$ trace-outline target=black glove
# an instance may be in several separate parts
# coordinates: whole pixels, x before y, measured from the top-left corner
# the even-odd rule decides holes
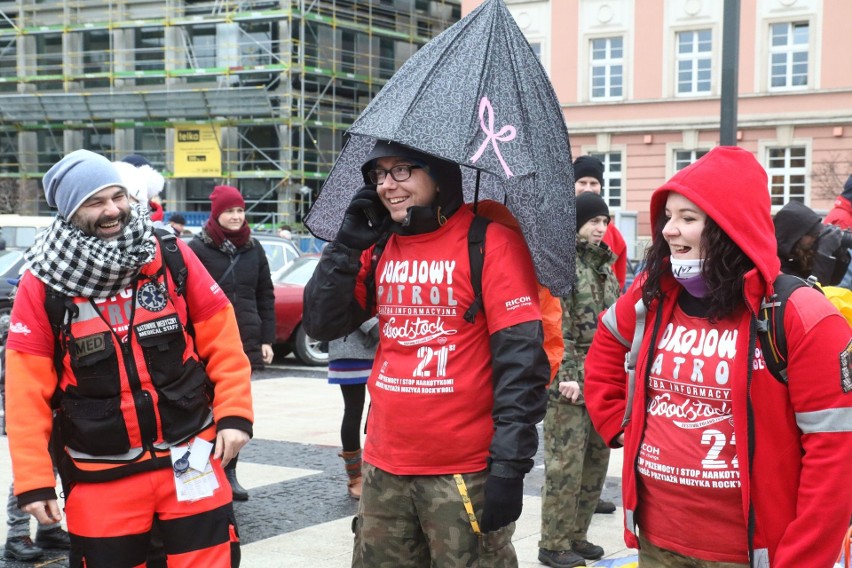
[[[817,240],[817,252],[824,255],[833,257],[837,256],[838,249],[842,247],[843,231],[837,227],[832,225],[826,225]]]
[[[813,257],[811,272],[821,284],[833,286],[838,284],[842,279],[848,265],[848,254],[844,245],[844,231],[835,226],[827,225],[817,240]]]
[[[485,502],[481,522],[481,532],[487,532],[495,531],[517,520],[521,515],[523,500],[523,478],[506,478],[489,475],[486,480],[485,487]]]
[[[377,242],[382,235],[387,230],[390,218],[387,210],[382,203],[377,193],[375,185],[364,185],[355,194],[345,212],[343,222],[336,237],[337,241],[345,246],[357,250],[365,250]]]

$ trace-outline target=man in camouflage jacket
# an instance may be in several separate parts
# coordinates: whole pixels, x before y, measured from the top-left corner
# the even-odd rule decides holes
[[[618,283],[611,266],[615,256],[602,239],[609,222],[608,206],[598,194],[584,193],[577,198],[577,280],[572,294],[562,298],[565,351],[561,367],[550,388],[544,425],[545,482],[542,491],[542,519],[539,561],[555,568],[585,566],[585,559],[597,559],[603,556],[603,549],[587,541],[587,531],[600,496],[607,470],[610,450],[594,429],[586,409],[582,392],[584,360],[597,326],[598,314],[615,302],[619,294]]]

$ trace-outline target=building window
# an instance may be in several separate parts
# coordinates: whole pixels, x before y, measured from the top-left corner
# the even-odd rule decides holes
[[[790,147],[788,148],[769,148],[767,156],[767,171],[769,178],[771,201],[771,206],[782,206],[790,201],[805,202],[806,179],[806,147]]]
[[[17,133],[13,131],[5,131],[0,134],[0,174],[16,173],[20,170],[18,155],[19,151],[18,146]]]
[[[709,94],[711,90],[712,36],[711,30],[686,31],[677,33],[677,95],[690,95]]]
[[[114,154],[114,134],[110,131],[85,130],[83,133],[83,147],[97,153],[104,155],[109,158]]]
[[[88,78],[83,82],[87,88],[109,87],[110,83],[109,75],[111,68],[111,60],[112,54],[110,32],[106,30],[91,30],[83,33],[83,72],[87,77],[91,74],[105,76],[94,78]]]
[[[591,153],[590,155],[600,160],[604,164],[603,186],[601,191],[601,195],[607,203],[610,208],[619,208],[622,206],[623,192],[623,181],[622,177],[623,167],[622,156],[621,152],[611,152],[607,153]]]
[[[609,99],[620,99],[623,95],[623,69],[624,65],[623,42],[623,37],[597,38],[591,41],[591,98],[596,100]]]
[[[211,25],[200,25],[190,28],[191,41],[189,57],[189,67],[193,69],[204,69],[216,67],[216,28]]]
[[[674,170],[679,171],[693,163],[705,155],[709,151],[705,150],[677,150],[674,154]]]
[[[61,33],[36,34],[36,75],[43,79],[51,79],[43,81],[39,85],[39,91],[63,89],[63,41]]]
[[[770,69],[770,88],[775,89],[798,89],[807,87],[808,81],[808,69],[809,23],[780,23],[770,25],[771,44],[770,49],[771,64]]]
[[[542,59],[542,46],[541,42],[531,41],[529,44],[538,60],[541,61]]]
[[[134,71],[153,72],[157,75],[165,70],[164,27],[144,27],[135,30],[135,56]],[[144,78],[140,77],[136,79],[136,85],[163,83],[163,78]]]

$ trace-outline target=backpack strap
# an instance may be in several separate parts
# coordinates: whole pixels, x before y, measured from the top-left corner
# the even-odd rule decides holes
[[[374,246],[371,255],[371,263],[370,270],[366,273],[364,284],[366,288],[366,305],[365,307],[368,317],[372,317],[372,311],[375,306],[376,287],[375,285],[377,265],[385,247],[387,242],[390,237],[390,231],[381,236]]]
[[[160,245],[164,262],[176,286],[177,295],[185,295],[188,272],[184,258],[178,247],[177,242],[178,237],[170,230],[158,227],[154,229],[154,233]]]
[[[474,323],[476,314],[483,309],[482,290],[482,276],[484,264],[485,242],[487,227],[491,220],[481,216],[475,216],[468,231],[468,246],[471,284],[474,292],[474,300],[463,316],[466,321]],[[376,292],[375,283],[377,266],[390,234],[388,233],[379,240],[374,246],[371,258],[371,268],[366,274],[364,283],[366,288],[366,312],[371,315],[374,305]]]
[[[787,385],[787,347],[784,323],[784,315],[787,301],[792,293],[799,288],[808,287],[821,291],[816,285],[816,280],[813,276],[806,280],[790,274],[779,274],[773,284],[774,292],[773,297],[761,301],[760,314],[757,320],[758,337],[767,367],[777,381],[783,384]]]
[[[474,218],[469,229],[468,236],[468,247],[469,255],[471,284],[474,292],[474,300],[463,316],[466,321],[470,323],[474,323],[476,315],[479,311],[483,309],[482,288],[482,276],[484,264],[485,242],[487,227],[491,220],[485,217],[477,215]]]

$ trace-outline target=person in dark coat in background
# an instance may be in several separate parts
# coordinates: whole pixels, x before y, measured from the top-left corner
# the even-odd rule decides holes
[[[362,453],[360,433],[366,394],[366,384],[370,374],[379,339],[379,325],[377,317],[373,317],[363,323],[349,335],[330,341],[328,348],[328,384],[339,384],[344,401],[344,413],[341,425],[341,436],[342,450],[339,456],[343,459],[348,479],[347,484],[348,494],[355,499],[360,499],[362,483]]]
[[[261,244],[251,237],[250,229],[245,219],[245,202],[237,187],[215,186],[211,196],[211,214],[201,231],[189,244],[210,274],[223,290],[234,306],[244,351],[249,359],[253,370],[263,369],[264,365],[272,362],[273,355],[272,346],[275,331],[274,292],[267,258]],[[233,491],[233,500],[242,501],[248,500],[248,492],[236,481],[236,456],[228,465],[225,470]]]
[[[805,205],[797,201],[791,201],[782,207],[776,214],[773,221],[777,243],[777,252],[781,265],[782,272],[807,279],[813,275],[822,286],[835,286],[840,283],[850,264],[850,255],[847,246],[843,245],[843,232],[838,227],[822,223],[818,214]]]

